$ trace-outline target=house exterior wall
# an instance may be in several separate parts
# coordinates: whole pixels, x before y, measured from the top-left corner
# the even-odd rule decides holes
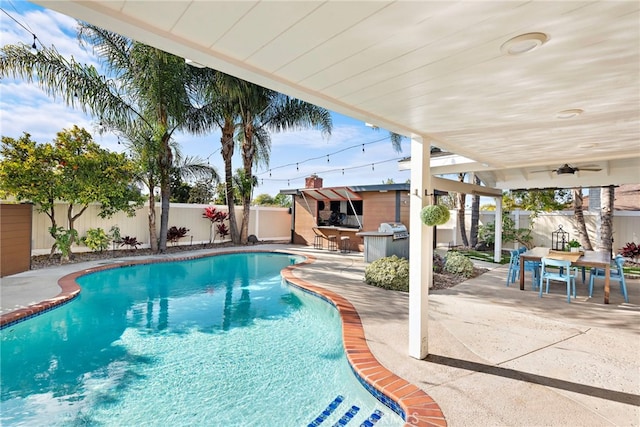
[[[359,216],[362,226],[361,230],[357,228],[349,229],[342,228],[332,229],[319,229],[322,233],[326,234],[330,233],[339,236],[350,236],[351,250],[364,251],[363,237],[355,236],[358,231],[377,231],[381,222],[398,222],[396,218],[409,228],[409,218],[408,197],[405,191],[390,191],[386,192],[372,191],[358,192],[362,200],[363,214]],[[325,220],[330,216],[330,200],[324,201],[324,209],[318,210],[319,201],[308,197],[294,196],[295,212],[294,237],[293,243],[303,245],[313,245],[315,235],[313,228],[318,226],[318,218]],[[347,219],[350,225],[358,224],[354,217]]]

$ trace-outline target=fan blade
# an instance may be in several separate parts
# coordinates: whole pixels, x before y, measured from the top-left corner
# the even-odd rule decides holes
[[[550,172],[554,172],[557,170],[552,170],[548,169],[550,170],[541,170],[531,171],[528,173],[535,173]]]
[[[574,170],[579,171],[600,171],[603,169],[599,168],[577,168]]]

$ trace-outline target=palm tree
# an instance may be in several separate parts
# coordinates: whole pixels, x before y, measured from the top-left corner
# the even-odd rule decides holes
[[[461,236],[463,245],[468,248],[469,244],[466,232],[465,217],[466,215],[465,210],[466,198],[466,194],[459,192],[457,195],[457,221]],[[458,178],[459,182],[464,182],[465,177],[465,173],[459,173]]]
[[[598,250],[605,251],[611,254],[613,249],[613,222],[612,224],[613,217],[615,193],[615,186],[608,186],[606,187],[601,187],[601,213],[600,211],[601,221],[600,231],[601,239],[598,245]]]
[[[187,66],[183,59],[86,23],[79,23],[79,40],[92,46],[103,66],[111,78],[102,77],[95,67],[78,63],[72,58],[68,60],[60,55],[54,47],[43,48],[34,56],[26,45],[8,45],[3,47],[0,62],[0,76],[20,77],[30,82],[35,82],[53,97],[61,97],[68,105],[79,108],[98,117],[107,129],[128,129],[142,125],[155,146],[157,178],[160,189],[162,206],[159,251],[163,253],[166,248],[170,194],[170,171],[173,164],[173,154],[169,144],[175,130],[188,128],[195,132],[207,131],[206,107],[194,104],[191,82],[193,78],[191,67]]]
[[[260,161],[268,162],[268,156],[270,148],[270,132],[277,132],[314,127],[322,131],[323,135],[330,136],[332,128],[332,119],[329,111],[308,103],[250,83],[245,82],[242,93],[238,95],[242,131],[240,135],[244,174],[246,182],[254,182],[252,170],[254,164]],[[247,243],[251,196],[251,191],[243,193],[243,213],[240,237],[240,243]]]
[[[582,188],[573,188],[572,193],[574,212],[574,217],[576,221],[577,225],[578,233],[581,245],[585,250],[593,250],[585,223],[583,211],[583,201]]]
[[[131,158],[138,166],[137,181],[145,186],[148,193],[148,225],[150,246],[153,251],[158,251],[158,236],[156,232],[155,191],[158,187],[159,181],[158,146],[154,141],[153,137],[148,128],[143,125],[129,128],[116,130],[118,137],[123,139]],[[174,165],[172,169],[182,178],[201,178],[216,182],[218,178],[217,170],[206,164],[200,159],[189,157],[183,159],[178,146],[175,141],[171,141],[171,150],[173,151]]]
[[[471,220],[470,237],[470,241],[471,247],[475,247],[478,243],[478,234],[480,211],[480,195],[473,195],[472,199]],[[474,175],[474,182],[477,186],[481,184],[480,178],[476,175]]]
[[[202,94],[201,102],[207,105],[206,126],[210,127],[217,126],[221,131],[221,153],[224,164],[224,199],[228,209],[229,230],[233,244],[237,244],[241,241],[236,219],[232,159],[235,149],[235,136],[239,120],[239,106],[238,97],[246,83],[242,80],[226,74],[210,69],[200,69],[195,72],[197,78],[195,82],[199,89],[195,91]],[[195,131],[200,130],[196,127]]]

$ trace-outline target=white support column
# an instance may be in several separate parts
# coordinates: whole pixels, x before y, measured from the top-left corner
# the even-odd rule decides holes
[[[420,213],[423,207],[432,203],[432,197],[425,194],[434,194],[431,185],[430,160],[430,147],[419,135],[412,135],[411,146],[411,157],[412,161],[411,174],[410,207],[410,258],[409,323],[409,355],[417,359],[424,359],[428,354],[428,292],[433,280],[432,268],[433,264],[433,227],[428,227],[422,224]]]
[[[502,197],[496,197],[494,198],[496,205],[494,222],[495,226],[495,233],[494,242],[495,240],[494,249],[494,262],[501,262],[502,242]]]

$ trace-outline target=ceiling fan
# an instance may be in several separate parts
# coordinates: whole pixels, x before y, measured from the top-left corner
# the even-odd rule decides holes
[[[569,165],[565,163],[563,165],[556,169],[543,170],[533,171],[530,173],[549,172],[554,172],[560,175],[569,174],[573,174],[579,171],[590,171],[595,172],[603,170],[597,167],[599,165],[585,165],[581,167],[574,167]]]

